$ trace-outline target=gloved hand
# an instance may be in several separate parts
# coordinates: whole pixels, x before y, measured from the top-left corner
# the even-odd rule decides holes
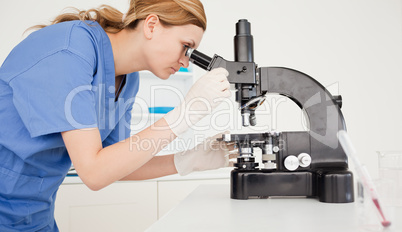
[[[237,157],[237,150],[234,150],[234,143],[227,143],[223,141],[217,141],[217,138],[222,138],[223,132],[212,137],[207,138],[204,142],[199,144],[192,149],[186,151],[180,152],[174,155],[174,163],[177,170],[179,174],[183,176],[195,171],[199,171],[216,169],[224,167],[233,166],[233,163],[228,160]]]
[[[211,114],[214,109],[222,102],[222,98],[227,98],[231,96],[230,85],[227,78],[229,74],[227,70],[223,68],[217,68],[207,73],[196,81],[187,94],[181,104],[164,116],[164,118],[172,131],[178,136],[184,132],[207,115]]]

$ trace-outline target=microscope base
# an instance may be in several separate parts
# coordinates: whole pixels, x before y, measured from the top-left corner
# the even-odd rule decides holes
[[[231,173],[231,199],[240,199],[277,197],[292,197],[301,196],[318,198],[320,202],[335,203],[349,203],[354,201],[353,174],[348,170],[323,170],[296,172],[267,172],[259,170],[249,171],[241,171],[235,168]]]

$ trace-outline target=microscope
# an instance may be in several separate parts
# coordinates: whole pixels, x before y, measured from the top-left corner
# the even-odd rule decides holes
[[[320,202],[333,203],[349,203],[354,201],[353,178],[352,172],[348,170],[348,159],[338,141],[337,134],[338,130],[347,130],[341,110],[342,102],[341,96],[332,96],[328,90],[313,78],[299,71],[283,67],[258,67],[254,61],[253,46],[253,38],[251,34],[251,26],[247,19],[241,19],[236,24],[236,34],[234,38],[234,47],[235,61],[228,61],[217,55],[210,57],[194,49],[187,47],[186,54],[192,63],[208,71],[221,66],[229,71],[228,81],[236,87],[236,100],[239,104],[242,117],[242,125],[245,127],[257,125],[255,110],[264,102],[267,93],[274,93],[288,97],[300,107],[306,115],[308,126],[308,131],[286,131],[282,132],[270,131],[263,133],[235,134],[224,134],[219,140],[236,143],[239,153],[235,167],[231,172],[230,194],[232,199],[241,199],[279,197],[300,197],[317,198]],[[262,152],[262,169],[256,161],[254,151],[258,147]]]

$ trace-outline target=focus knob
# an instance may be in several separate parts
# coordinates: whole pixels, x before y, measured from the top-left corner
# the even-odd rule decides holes
[[[302,167],[307,167],[311,164],[311,160],[312,160],[310,155],[306,153],[301,153],[298,155],[299,165]]]
[[[291,156],[287,156],[284,161],[284,165],[287,170],[292,171],[296,170],[299,166],[299,160],[296,156],[290,155]]]

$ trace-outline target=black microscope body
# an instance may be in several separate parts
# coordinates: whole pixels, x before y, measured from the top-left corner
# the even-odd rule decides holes
[[[221,139],[226,142],[235,142],[240,152],[234,169],[231,173],[231,199],[263,198],[272,197],[292,197],[301,196],[315,198],[322,202],[333,203],[348,203],[354,201],[353,180],[353,174],[348,169],[348,159],[338,141],[337,134],[338,130],[346,130],[344,119],[340,109],[342,102],[340,96],[332,96],[328,90],[313,78],[301,72],[292,69],[281,67],[257,67],[253,59],[253,38],[251,34],[250,23],[244,19],[240,19],[236,25],[236,34],[234,38],[235,61],[227,61],[216,55],[212,58],[188,47],[186,54],[194,64],[208,71],[215,68],[222,67],[227,69],[229,73],[228,79],[231,84],[235,84],[236,92],[236,101],[240,104],[243,126],[256,125],[255,109],[265,100],[266,93],[275,93],[288,97],[298,105],[306,114],[309,127],[308,131],[275,132],[240,134],[225,134]],[[254,151],[256,147],[261,148],[263,168],[259,168],[255,160]]]

